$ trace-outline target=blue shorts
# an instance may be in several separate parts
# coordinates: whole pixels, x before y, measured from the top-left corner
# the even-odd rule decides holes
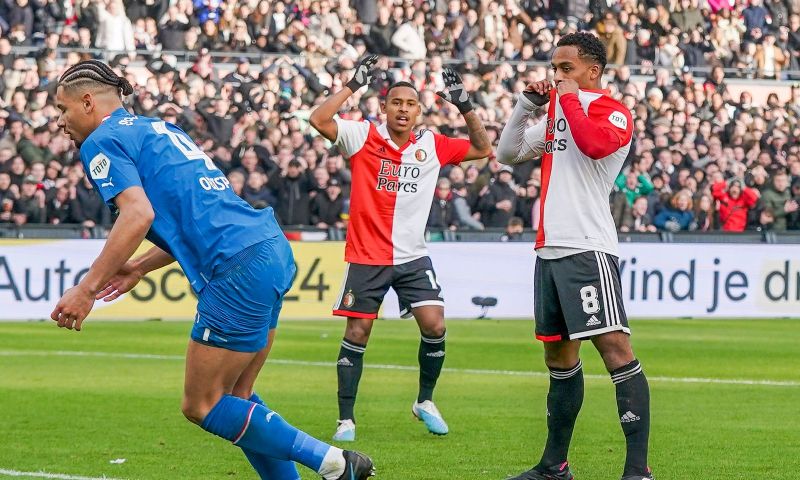
[[[215,270],[213,278],[199,294],[196,318],[191,334],[192,340],[207,345],[242,352],[255,352],[265,348],[269,330],[276,328],[284,294],[290,289],[296,270],[293,254],[288,241],[282,236],[266,240],[246,248],[229,259]]]

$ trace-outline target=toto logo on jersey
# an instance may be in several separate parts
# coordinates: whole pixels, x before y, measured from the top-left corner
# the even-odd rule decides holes
[[[376,190],[384,190],[390,192],[398,192],[417,193],[417,181],[421,175],[421,171],[418,166],[411,164],[396,164],[389,160],[382,159],[378,176]]]
[[[109,158],[104,153],[99,153],[89,162],[89,169],[90,177],[95,180],[103,180],[107,178],[109,174],[111,162]]]

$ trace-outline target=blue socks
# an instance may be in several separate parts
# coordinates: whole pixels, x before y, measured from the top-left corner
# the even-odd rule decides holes
[[[243,451],[248,460],[259,475],[262,480],[299,480],[300,476],[293,461],[279,460],[256,452],[243,447]],[[260,397],[254,392],[249,399],[252,402],[266,407],[266,405]]]
[[[331,446],[312,437],[290,425],[277,414],[262,405],[230,395],[224,395],[205,418],[201,426],[205,430],[228,440],[247,451],[281,460],[289,460],[297,462],[318,472]]]

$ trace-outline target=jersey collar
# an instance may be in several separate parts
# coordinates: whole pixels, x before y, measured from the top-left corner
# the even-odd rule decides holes
[[[378,132],[391,146],[397,150],[403,150],[405,146],[409,143],[414,144],[416,143],[416,136],[413,131],[410,132],[410,136],[408,142],[401,147],[396,145],[389,134],[387,124],[384,123],[377,127]]]
[[[112,116],[126,115],[126,116],[130,114],[123,108],[121,107],[102,118],[101,123],[105,122],[107,120]]]

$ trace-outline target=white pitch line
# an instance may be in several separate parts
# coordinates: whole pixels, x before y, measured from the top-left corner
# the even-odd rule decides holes
[[[186,357],[179,355],[145,354],[106,352],[76,351],[0,350],[0,356],[66,356],[166,360],[182,361]],[[718,378],[686,377],[647,376],[649,381],[678,383],[741,385],[791,387],[800,387],[800,381],[781,380],[726,379]],[[443,368],[444,372],[460,374],[531,377],[546,378],[550,376],[547,372],[481,369]],[[269,359],[267,363],[285,365],[327,367],[335,367],[335,362],[325,362],[279,359]],[[418,372],[418,366],[411,366],[387,364],[366,364],[366,368],[387,370],[408,371]],[[609,379],[607,375],[585,374],[584,377],[590,379]]]
[[[57,474],[42,472],[27,472],[4,469],[0,469],[0,475],[4,476],[19,477],[48,478],[46,479],[76,480],[119,480],[104,476],[102,477],[96,477],[76,476],[64,474]]]

